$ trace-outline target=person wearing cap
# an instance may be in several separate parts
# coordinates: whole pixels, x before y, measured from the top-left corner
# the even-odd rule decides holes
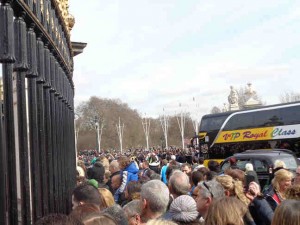
[[[235,157],[231,157],[229,160],[231,170],[232,169],[239,169],[237,165],[237,159]]]
[[[196,204],[195,200],[191,197],[187,195],[182,195],[178,197],[171,203],[169,213],[170,216],[172,221],[182,224],[190,224],[196,221],[198,217],[197,205]]]

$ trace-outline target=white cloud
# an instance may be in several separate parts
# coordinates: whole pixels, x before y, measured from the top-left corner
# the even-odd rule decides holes
[[[231,0],[225,2],[215,1],[196,1],[183,2],[178,0],[150,1],[124,1],[118,0],[104,1],[90,0],[88,5],[77,1],[71,2],[71,10],[77,20],[71,37],[78,41],[87,41],[88,45],[83,54],[75,58],[74,80],[76,89],[75,101],[86,100],[93,95],[108,98],[118,98],[139,111],[151,115],[157,115],[161,113],[163,108],[176,111],[180,102],[185,104],[190,108],[194,107],[193,97],[199,100],[201,114],[208,113],[214,105],[221,107],[227,100],[230,85],[237,87],[244,86],[248,82],[252,82],[255,89],[267,103],[278,103],[280,94],[286,91],[297,91],[299,82],[300,34],[299,28],[300,24],[300,2],[262,1],[254,0],[250,2]]]

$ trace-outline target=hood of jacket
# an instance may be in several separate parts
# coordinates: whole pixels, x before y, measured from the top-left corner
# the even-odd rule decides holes
[[[136,165],[135,162],[131,162],[124,170],[134,174],[137,174],[139,170]]]

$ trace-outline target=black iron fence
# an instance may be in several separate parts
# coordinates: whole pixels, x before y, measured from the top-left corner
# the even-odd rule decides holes
[[[2,77],[3,87],[0,100],[2,105],[0,124],[0,225],[32,224],[39,218],[50,213],[68,213],[71,208],[71,193],[75,183],[75,163],[74,120],[73,105],[74,87],[72,79],[73,65],[73,55],[69,36],[68,23],[59,4],[64,0],[0,0],[0,62],[2,66]]]

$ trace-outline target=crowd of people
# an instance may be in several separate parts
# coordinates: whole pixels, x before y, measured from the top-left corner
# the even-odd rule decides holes
[[[279,159],[276,163],[272,181],[268,187],[262,191],[256,174],[251,163],[246,164],[245,172],[236,167],[236,161],[234,157],[230,160],[231,166],[221,173],[218,161],[210,160],[207,166],[203,165],[204,160],[196,151],[190,152],[184,152],[174,149],[163,152],[156,150],[146,153],[140,150],[130,151],[125,154],[110,153],[98,155],[96,151],[80,152],[78,157],[77,174],[77,184],[72,193],[72,210],[69,215],[53,214],[44,217],[37,221],[36,225],[56,224],[63,225],[113,225],[117,224],[124,225],[136,225],[140,224],[161,225],[185,224],[226,225],[300,225],[300,167],[297,168],[296,175],[285,168],[285,164]]]

